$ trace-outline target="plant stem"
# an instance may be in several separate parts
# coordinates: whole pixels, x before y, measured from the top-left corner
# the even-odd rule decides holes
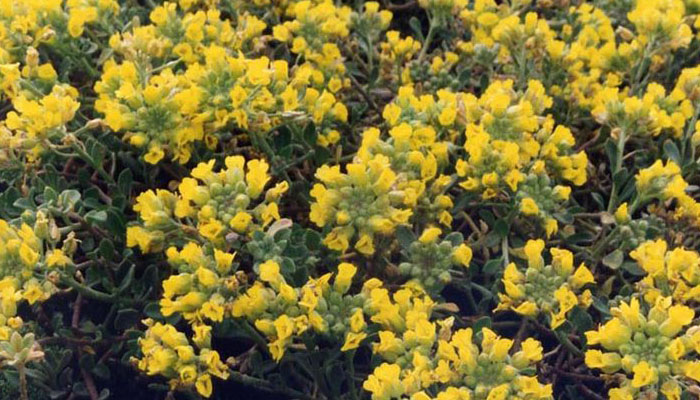
[[[94,169],[95,169],[102,178],[107,182],[112,184],[116,184],[112,176],[109,175],[100,164],[99,164],[76,142],[71,143],[71,147],[80,157]]]
[[[430,19],[430,24],[428,33],[422,46],[421,51],[417,59],[417,62],[420,63],[420,62],[425,56],[435,35],[436,28],[434,23],[432,19]]]
[[[138,303],[138,300],[134,299],[124,298],[119,299],[116,295],[112,294],[108,294],[91,288],[83,285],[78,282],[69,276],[68,278],[61,279],[61,283],[66,285],[73,289],[80,294],[86,297],[96,300],[109,303],[113,303],[118,302],[126,304],[131,304]]]
[[[280,394],[299,399],[312,400],[312,397],[291,388],[277,386],[265,380],[242,374],[236,371],[230,371],[229,379],[243,385],[253,387],[264,392],[274,394]]]
[[[19,379],[20,395],[21,400],[28,400],[28,391],[26,373],[25,367],[23,363],[17,364],[17,370],[19,375]]]
[[[555,330],[554,332],[556,337],[562,345],[575,355],[578,356],[582,355],[582,354],[581,350],[576,347],[569,339],[566,334]]]
[[[349,373],[349,384],[350,388],[351,396],[353,400],[357,400],[359,399],[355,384],[354,375],[355,377],[354,364],[354,360],[355,350],[351,350],[346,353],[346,359],[348,367]]]
[[[618,198],[618,190],[621,189],[617,187],[615,177],[622,168],[624,149],[627,139],[625,130],[622,128],[618,136],[617,147],[617,152],[616,156],[615,163],[611,172],[612,184],[611,195],[608,206],[608,212],[612,213],[617,206]]]

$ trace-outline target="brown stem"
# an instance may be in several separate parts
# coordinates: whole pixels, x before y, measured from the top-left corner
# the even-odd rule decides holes
[[[19,376],[20,396],[21,400],[28,400],[28,391],[26,375],[25,367],[23,363],[17,364],[17,368]]]
[[[606,400],[601,396],[596,393],[581,383],[580,385],[575,386],[588,398],[598,400]]]
[[[91,400],[98,400],[99,396],[94,380],[89,372],[84,368],[80,365],[80,372],[87,390],[89,394]],[[82,294],[78,294],[73,307],[73,312],[71,322],[71,327],[77,330],[79,326],[81,306],[82,306]],[[80,346],[76,346],[77,351],[79,359],[82,357],[83,352]]]

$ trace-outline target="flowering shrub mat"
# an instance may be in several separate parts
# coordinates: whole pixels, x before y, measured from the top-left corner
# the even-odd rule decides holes
[[[25,400],[132,399],[472,400],[605,399],[689,400],[700,397],[700,175],[700,0],[0,0],[0,398]]]

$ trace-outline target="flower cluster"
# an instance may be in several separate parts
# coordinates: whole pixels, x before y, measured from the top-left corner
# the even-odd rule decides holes
[[[179,312],[186,320],[195,325],[194,330],[197,335],[193,338],[196,344],[206,343],[206,328],[197,329],[203,321],[222,322],[226,306],[237,293],[240,283],[232,272],[232,265],[235,254],[231,254],[215,249],[212,257],[196,244],[191,242],[186,245],[179,251],[171,246],[166,252],[169,264],[177,269],[178,274],[173,274],[163,282],[163,297],[160,302],[161,313],[167,317]],[[197,338],[201,334],[205,334],[204,338]]]
[[[679,248],[669,249],[667,244],[662,238],[654,241],[646,241],[630,253],[630,257],[635,260],[647,276],[639,282],[640,290],[648,304],[655,304],[658,298],[672,296],[675,302],[686,303],[692,301],[700,301],[700,255],[695,251]]]
[[[141,193],[133,209],[138,212],[142,223],[127,228],[127,245],[131,247],[138,246],[142,252],[156,252],[163,248],[165,242],[175,238],[194,237],[220,248],[228,246],[229,234],[246,235],[267,225],[280,218],[277,200],[288,190],[288,185],[285,181],[265,190],[266,186],[270,180],[268,164],[262,160],[253,160],[247,161],[241,156],[231,156],[226,158],[224,168],[214,172],[215,160],[199,164],[179,185],[176,193],[160,189],[155,191],[151,190]]]
[[[670,297],[659,297],[645,316],[638,300],[634,298],[628,303],[622,302],[620,306],[611,310],[614,317],[596,330],[585,332],[589,345],[600,345],[606,352],[599,350],[587,350],[585,358],[586,365],[609,374],[621,371],[623,375],[623,380],[619,388],[613,388],[607,393],[611,399],[628,400],[660,391],[669,399],[680,399],[681,386],[687,377],[700,382],[700,362],[693,360],[693,353],[698,352],[697,341],[699,335],[696,328],[684,329],[693,320],[695,313],[691,308],[681,305],[674,305]]]
[[[380,342],[374,345],[374,351],[386,361],[377,366],[362,386],[371,393],[373,400],[401,399],[407,397],[423,400],[448,398],[479,399],[505,399],[517,397],[523,399],[552,399],[552,385],[543,385],[536,378],[527,374],[526,370],[542,358],[542,346],[536,339],[528,338],[523,342],[519,351],[509,354],[514,342],[510,339],[502,338],[488,328],[482,328],[480,345],[474,344],[473,330],[469,328],[452,331],[453,318],[434,323],[428,320],[431,304],[422,302],[417,298],[411,301],[410,297],[397,297],[398,293],[394,296],[396,304],[392,304],[406,316],[405,325],[388,324],[379,334]],[[425,388],[435,386],[434,397],[425,392]]]
[[[503,280],[505,293],[499,294],[500,303],[496,310],[512,310],[520,314],[530,317],[535,317],[544,312],[549,318],[550,326],[555,329],[565,322],[567,313],[576,306],[588,307],[593,299],[590,290],[581,290],[587,284],[596,282],[590,270],[583,264],[574,270],[573,254],[566,250],[555,248],[549,249],[552,259],[551,264],[546,264],[542,254],[545,244],[543,240],[529,240],[523,249],[527,258],[528,267],[524,273],[519,270],[515,263],[511,263],[505,268]]]
[[[362,340],[367,337],[365,316],[363,310],[366,300],[365,288],[361,293],[354,295],[347,293],[357,270],[354,265],[347,263],[340,263],[331,286],[330,280],[333,274],[329,273],[316,279],[310,278],[301,288],[294,288],[288,284],[280,271],[280,265],[274,261],[268,261],[259,265],[260,277],[251,287],[232,304],[231,312],[234,317],[245,317],[268,338],[270,355],[278,362],[283,356],[286,349],[295,339],[308,330],[332,338],[345,338],[340,351],[347,351],[357,348]]]
[[[184,333],[180,332],[172,325],[159,323],[149,319],[144,321],[148,328],[144,337],[139,339],[139,345],[143,355],[135,361],[140,369],[150,375],[161,375],[168,379],[169,386],[173,390],[194,387],[199,394],[206,397],[211,396],[213,388],[212,381],[212,376],[227,380],[229,374],[227,366],[221,360],[217,351],[206,348],[199,349],[191,345]]]
[[[14,368],[0,387],[0,397],[49,390],[48,397],[194,397],[221,398],[215,388],[238,385],[281,398],[404,400],[522,400],[606,397],[616,400],[689,398],[700,392],[700,328],[695,314],[700,298],[700,201],[698,197],[700,137],[700,0],[569,1],[565,0],[418,0],[414,1],[236,0],[0,0],[0,368]],[[120,385],[129,370],[109,375],[109,368],[131,360],[131,375],[143,373],[162,384]],[[25,364],[44,358],[48,361],[35,370]]]
[[[432,227],[424,230],[418,239],[412,243],[406,250],[406,261],[399,264],[399,272],[403,275],[418,282],[431,294],[439,293],[442,288],[452,280],[450,268],[454,266],[460,266],[468,268],[472,257],[472,249],[464,244],[462,235],[458,233],[451,234],[443,239],[439,239],[442,232],[440,228]]]
[[[300,69],[290,78],[287,61],[271,61],[265,56],[251,59],[229,55],[224,47],[213,45],[203,49],[204,61],[191,63],[183,73],[166,68],[156,73],[132,61],[106,63],[102,77],[94,86],[99,96],[95,109],[104,114],[106,123],[114,132],[126,132],[124,139],[135,146],[147,150],[143,158],[148,162],[154,164],[162,160],[167,152],[172,158],[184,164],[190,160],[195,143],[203,142],[210,148],[215,147],[219,139],[216,133],[230,124],[238,128],[259,135],[284,121],[305,116],[320,125],[326,120],[346,121],[348,109],[329,91],[320,92],[309,87],[314,75],[312,68]]]
[[[413,208],[413,213],[436,223],[448,226],[452,223],[452,217],[449,211],[454,205],[451,197],[445,194],[445,189],[451,181],[451,177],[438,172],[441,164],[445,164],[447,156],[447,143],[438,140],[436,131],[430,126],[413,128],[410,124],[404,122],[392,128],[389,132],[389,138],[383,139],[380,132],[377,128],[369,128],[362,133],[362,143],[357,153],[357,159],[363,162],[368,162],[378,156],[388,158],[392,169],[397,175],[393,186],[404,194],[404,204]]]
[[[22,326],[22,318],[17,315],[18,303],[25,299],[29,304],[45,301],[57,292],[58,270],[73,264],[71,257],[74,247],[64,244],[63,248],[56,247],[62,237],[54,221],[43,212],[39,212],[35,215],[27,217],[19,225],[0,219],[0,287],[0,340],[8,340],[12,332]]]
[[[343,75],[346,68],[339,49],[335,42],[341,40],[349,35],[349,26],[352,10],[346,6],[337,7],[331,2],[324,1],[317,4],[308,0],[304,0],[295,3],[291,11],[294,19],[275,26],[273,30],[274,38],[280,41],[291,43],[291,53],[303,55],[305,60],[315,65],[326,74],[332,75],[336,74]],[[334,93],[333,86],[338,86],[342,82],[328,82],[328,86]]]
[[[39,55],[36,49],[28,48],[24,67],[20,69],[19,64],[5,64],[0,67],[0,75],[2,79],[2,96],[11,100],[12,108],[0,123],[0,142],[4,148],[0,152],[0,158],[13,158],[24,155],[32,162],[53,143],[63,140],[67,130],[66,126],[74,117],[81,104],[77,101],[78,91],[71,86],[57,82],[57,74],[51,63],[39,63]]]
[[[316,172],[316,178],[323,183],[316,183],[311,191],[311,196],[316,200],[311,205],[309,219],[319,227],[333,227],[324,239],[324,243],[328,248],[343,252],[349,248],[351,243],[356,250],[365,255],[372,255],[375,251],[375,236],[390,235],[398,225],[407,223],[413,212],[407,205],[411,202],[404,191],[394,189],[397,178],[396,173],[392,170],[389,159],[381,154],[370,159],[345,165],[347,173],[342,173],[339,166],[322,166]]]
[[[635,177],[636,181],[637,199],[638,204],[643,204],[651,200],[658,200],[661,202],[666,202],[670,200],[676,200],[676,207],[674,215],[679,218],[683,217],[688,218],[696,225],[700,222],[700,204],[690,195],[686,191],[689,186],[681,174],[680,167],[674,162],[669,160],[664,164],[661,160],[657,160],[650,167],[640,170]]]
[[[513,89],[513,81],[493,82],[479,99],[469,94],[465,99],[465,116],[467,121],[464,146],[465,157],[456,161],[455,168],[458,175],[462,180],[459,185],[468,191],[480,193],[485,200],[507,196],[516,196],[523,214],[536,216],[544,222],[548,236],[557,230],[558,225],[553,216],[558,204],[567,200],[571,190],[570,186],[558,185],[552,188],[551,178],[559,177],[580,187],[586,180],[587,155],[583,152],[573,153],[574,137],[569,129],[560,125],[556,127],[551,117],[540,117],[544,110],[552,105],[552,99],[546,95],[543,87],[539,81],[530,81],[526,92],[518,92]]]
[[[681,135],[687,119],[691,118],[693,114],[693,108],[690,100],[686,99],[683,92],[677,89],[667,96],[664,87],[656,83],[652,83],[647,86],[646,92],[642,98],[627,95],[620,93],[620,89],[615,87],[605,88],[599,91],[593,101],[594,107],[591,112],[598,122],[618,130],[617,135],[656,136],[665,130],[672,131],[676,137]]]

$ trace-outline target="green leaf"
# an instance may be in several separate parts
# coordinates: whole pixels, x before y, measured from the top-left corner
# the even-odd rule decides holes
[[[588,312],[576,305],[568,314],[568,319],[580,334],[593,328],[594,324],[592,319]]]
[[[479,332],[484,328],[486,328],[491,329],[492,325],[492,321],[490,317],[486,316],[484,316],[475,321],[472,327],[474,333],[478,333]]]
[[[678,165],[682,165],[682,160],[680,152],[676,144],[672,140],[668,139],[665,140],[663,145],[664,155],[669,159],[674,162]]]
[[[33,210],[35,207],[31,200],[27,198],[23,197],[17,199],[12,203],[13,207],[25,210]]]
[[[597,205],[598,205],[599,209],[603,210],[607,209],[606,208],[603,197],[602,195],[596,192],[592,192],[591,195],[592,198]]]
[[[110,371],[108,367],[103,363],[99,363],[92,369],[92,373],[97,377],[101,379],[106,380],[110,379]]]
[[[111,262],[114,258],[114,250],[115,252],[114,246],[111,240],[105,238],[101,240],[98,248],[101,256],[107,260]]]
[[[410,18],[409,23],[410,26],[413,31],[415,36],[422,42],[425,40],[424,37],[423,32],[422,25],[420,21],[417,17],[414,16]]]
[[[417,240],[413,232],[407,226],[401,225],[396,228],[396,236],[399,243],[403,249],[408,250],[411,244]]]
[[[449,242],[454,246],[458,246],[464,242],[464,238],[462,234],[459,232],[452,232],[446,236],[444,240],[448,241]]]
[[[619,268],[622,264],[624,260],[624,253],[619,249],[617,249],[605,256],[602,261],[604,265],[608,266],[610,268],[615,270]]]
[[[141,318],[141,314],[137,310],[130,308],[118,310],[116,317],[114,321],[114,325],[117,330],[122,331],[137,325]]]
[[[49,202],[54,202],[58,201],[58,195],[56,191],[51,187],[47,185],[44,189],[44,194],[43,192],[44,197],[44,201],[48,203]]]
[[[59,194],[58,199],[58,206],[62,208],[65,212],[72,210],[75,206],[81,199],[81,194],[76,190],[65,190]]]
[[[119,286],[117,289],[120,293],[126,290],[131,284],[133,280],[135,272],[135,267],[136,267],[133,263],[128,269],[124,277],[121,281]]]
[[[616,162],[618,155],[617,145],[613,139],[610,139],[606,141],[605,145],[605,149],[607,157],[608,157],[610,170],[612,171],[612,166],[616,165]]]
[[[482,271],[484,274],[493,275],[497,274],[501,269],[503,264],[503,260],[500,256],[499,258],[490,260],[485,263],[482,268]]]
[[[506,237],[509,232],[510,228],[509,224],[503,219],[499,219],[494,225],[494,231],[501,239],[505,237]]]
[[[313,147],[315,147],[317,142],[318,134],[315,124],[313,122],[309,122],[305,128],[303,134],[303,138],[305,142],[309,145]]]
[[[463,69],[459,74],[458,80],[460,84],[460,88],[468,87],[470,82],[471,76],[471,70],[467,68]]]
[[[98,211],[94,210],[91,211],[85,214],[85,218],[90,224],[94,225],[104,223],[106,222],[108,217],[106,212],[103,210]]]
[[[320,233],[310,229],[305,231],[304,238],[304,242],[307,248],[311,251],[315,251],[319,249],[321,244],[322,239]]]
[[[479,216],[487,225],[492,226],[494,225],[496,220],[495,217],[492,212],[489,211],[484,209],[485,210],[480,210],[478,214]]]
[[[628,180],[629,178],[629,173],[627,169],[626,168],[622,168],[614,175],[613,180],[615,184],[616,184],[618,188],[622,188]]]
[[[640,268],[636,262],[629,261],[622,264],[622,269],[627,272],[635,276],[643,276],[647,275],[646,271]]]
[[[120,191],[124,196],[128,197],[130,194],[131,187],[133,180],[133,175],[130,169],[126,168],[119,175],[117,182]]]
[[[607,304],[607,298],[593,297],[593,299],[592,306],[602,314],[607,316],[611,315],[609,306]]]
[[[144,308],[144,314],[149,318],[151,318],[157,320],[162,320],[164,317],[161,312],[159,303],[156,301],[157,302],[152,302],[147,304]]]

